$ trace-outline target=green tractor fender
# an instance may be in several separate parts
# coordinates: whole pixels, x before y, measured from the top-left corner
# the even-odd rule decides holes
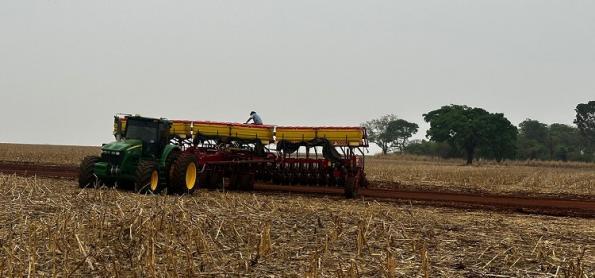
[[[159,165],[161,169],[166,169],[166,168],[168,161],[168,157],[174,152],[180,152],[181,150],[179,146],[170,144],[165,147],[159,161]]]

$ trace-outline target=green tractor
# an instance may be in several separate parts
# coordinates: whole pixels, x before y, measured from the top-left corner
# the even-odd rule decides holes
[[[103,145],[101,156],[88,156],[80,163],[79,186],[83,188],[104,184],[109,185],[115,184],[133,187],[135,192],[142,193],[152,193],[156,194],[168,187],[168,192],[183,193],[191,193],[194,189],[196,182],[196,161],[193,155],[182,154],[180,146],[170,143],[173,136],[171,131],[172,122],[165,119],[158,119],[135,116],[116,116],[114,127],[115,142]]]

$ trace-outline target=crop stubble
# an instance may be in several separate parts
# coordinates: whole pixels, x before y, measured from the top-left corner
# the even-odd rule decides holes
[[[218,276],[226,274],[261,276],[272,274],[291,276],[425,276],[482,276],[491,275],[536,277],[573,274],[594,277],[595,220],[579,219],[413,206],[399,204],[303,197],[284,194],[264,194],[200,192],[191,197],[143,196],[113,189],[79,190],[72,181],[29,178],[0,175],[0,276],[43,275],[107,276],[133,274],[148,276],[154,274],[207,275]],[[377,185],[414,189],[508,193],[571,195],[593,198],[595,177],[593,164],[517,162],[502,165],[486,163],[470,167],[461,166],[459,161],[439,160],[405,156],[367,159],[368,177]],[[17,145],[0,144],[0,160],[76,165],[84,156],[99,153],[98,148],[87,147]]]
[[[400,276],[472,276],[493,274],[530,277],[583,272],[586,278],[594,275],[595,220],[464,211],[455,209],[416,207],[395,204],[294,196],[283,194],[266,194],[201,192],[192,196],[144,196],[108,188],[80,190],[70,181],[19,177],[0,175],[0,242],[0,276],[27,275],[132,275],[149,276],[153,274],[186,275],[250,275],[258,277],[273,274],[291,276]]]

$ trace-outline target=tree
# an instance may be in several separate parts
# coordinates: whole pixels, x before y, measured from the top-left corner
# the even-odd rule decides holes
[[[383,154],[387,154],[391,147],[391,143],[388,139],[386,135],[386,130],[389,123],[397,119],[396,115],[390,114],[376,119],[371,120],[364,123],[363,126],[367,129],[368,137],[370,141],[377,144],[382,150]]]
[[[547,146],[551,155],[552,159],[565,161],[570,160],[576,160],[589,161],[590,158],[589,154],[585,155],[588,147],[588,144],[584,137],[582,137],[578,128],[563,124],[555,123],[549,126]]]
[[[519,124],[520,130],[520,134],[524,136],[525,138],[536,141],[540,143],[545,144],[548,134],[548,128],[547,124],[539,122],[538,120],[527,119]]]
[[[439,109],[435,110],[423,115],[425,121],[430,123],[430,128],[427,132],[427,137],[436,142],[446,142],[456,149],[464,150],[467,158],[467,164],[471,164],[475,155],[475,151],[479,141],[477,130],[479,126],[476,120],[481,115],[489,113],[482,109],[458,105],[452,105],[450,106],[444,106]]]
[[[491,114],[485,110],[480,108],[473,108],[462,105],[449,105],[423,115],[425,121],[430,123],[430,128],[427,132],[427,137],[436,142],[447,142],[455,149],[464,151],[467,159],[467,164],[472,164],[475,155],[478,148],[481,150],[481,154],[499,159],[510,157],[514,150],[514,146],[516,138],[516,128],[501,114]]]
[[[382,150],[383,154],[386,154],[390,151],[396,148],[402,150],[407,141],[413,134],[417,132],[418,127],[417,124],[402,120],[393,114],[389,114],[367,122],[362,125],[368,129],[368,136],[370,141],[377,144]]]
[[[526,159],[548,159],[548,151],[547,144],[549,131],[547,125],[536,120],[527,119],[519,124],[519,138],[518,142],[519,158]]]
[[[479,147],[481,156],[490,159],[494,159],[498,162],[500,162],[504,159],[510,159],[515,157],[516,153],[516,146],[518,130],[513,124],[500,113],[493,114],[482,115],[478,122],[483,123],[481,128],[478,131],[480,139]]]
[[[458,157],[462,157],[462,154],[455,152],[448,143],[442,142],[435,142],[423,140],[412,140],[406,147],[405,152],[410,154],[419,155],[447,158]]]
[[[592,155],[589,153],[588,140],[582,136],[578,128],[563,124],[556,123],[548,125],[535,120],[527,119],[519,125],[520,129],[517,147],[518,149],[518,158],[522,159],[563,160],[561,161],[571,160],[590,161]]]
[[[595,101],[589,101],[588,103],[578,104],[575,110],[576,112],[576,118],[574,122],[577,126],[581,133],[587,140],[590,143],[589,146],[592,150],[595,144]]]
[[[402,119],[398,119],[388,123],[386,130],[387,138],[393,139],[394,144],[395,148],[399,150],[400,152],[404,151],[407,144],[409,138],[413,137],[413,134],[417,133],[419,127],[416,123],[412,123]]]

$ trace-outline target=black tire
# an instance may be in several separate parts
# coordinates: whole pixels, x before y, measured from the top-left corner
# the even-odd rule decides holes
[[[134,184],[134,188],[135,192],[142,194],[149,193],[157,194],[162,190],[164,186],[160,180],[160,175],[157,163],[152,161],[140,161],[137,167]]]
[[[181,154],[179,150],[175,149],[167,156],[165,163],[165,168],[164,172],[167,176],[165,177],[166,183],[166,187],[171,183],[171,179],[173,174],[173,166],[174,162],[178,159]]]
[[[198,164],[194,155],[190,154],[181,154],[178,158],[173,164],[172,175],[171,179],[172,183],[169,187],[174,193],[181,194],[192,194],[198,186],[198,175],[197,171],[198,167]]]
[[[100,161],[100,157],[94,156],[86,156],[82,161],[80,165],[79,176],[79,188],[86,188],[90,186],[93,186],[101,184],[100,179],[95,175],[94,170],[95,164]]]
[[[357,176],[350,176],[345,179],[344,192],[346,198],[351,199],[357,197],[358,189],[359,188],[358,184],[358,180]]]

